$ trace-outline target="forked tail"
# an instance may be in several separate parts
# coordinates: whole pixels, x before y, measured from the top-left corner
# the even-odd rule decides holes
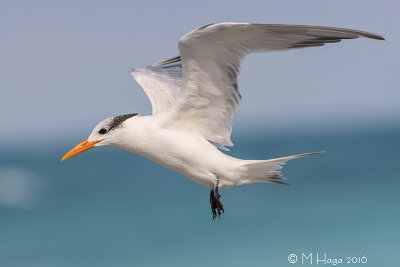
[[[309,153],[301,154],[278,158],[266,160],[243,160],[243,164],[235,169],[237,177],[241,177],[236,181],[235,181],[237,185],[254,183],[257,182],[265,182],[281,184],[288,184],[282,181],[286,179],[284,178],[279,170],[282,169],[284,164],[289,160],[315,154],[324,153],[322,152],[315,152]]]

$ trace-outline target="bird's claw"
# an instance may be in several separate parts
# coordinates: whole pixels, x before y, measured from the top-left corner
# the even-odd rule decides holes
[[[225,213],[224,212],[224,210],[223,205],[221,201],[221,197],[218,192],[218,190],[211,190],[210,193],[210,201],[212,213],[213,220],[215,220],[217,216],[220,218],[221,214]]]

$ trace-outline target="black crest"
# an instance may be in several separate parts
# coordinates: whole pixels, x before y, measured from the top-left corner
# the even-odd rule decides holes
[[[132,117],[137,115],[137,113],[131,113],[133,114],[129,114],[121,115],[113,117],[112,121],[110,122],[108,131],[109,131],[116,128],[120,127],[123,122],[128,119]]]

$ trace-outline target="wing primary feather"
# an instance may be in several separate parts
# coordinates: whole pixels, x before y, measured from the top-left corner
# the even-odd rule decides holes
[[[359,35],[365,37],[374,39],[379,40],[386,40],[382,36],[375,34],[363,31],[334,27],[319,26],[303,25],[296,25],[276,24],[252,24],[255,25],[262,25],[267,27],[288,28],[297,28],[312,29],[324,31],[336,31],[341,33],[345,33]],[[348,38],[340,38],[342,39],[346,39]],[[353,39],[354,38],[350,38],[348,39]]]
[[[289,184],[281,181],[273,180],[267,180],[267,182],[272,183],[280,184],[285,185],[291,185]]]
[[[151,65],[154,67],[156,66],[160,66],[172,63],[179,62],[181,61],[180,56],[179,56],[172,58],[158,63]]]
[[[209,26],[216,24],[214,23],[210,23],[206,25],[199,28],[198,29],[198,30],[202,30],[208,27]]]
[[[300,48],[313,47],[324,46],[324,43],[301,43],[297,44],[290,46],[290,48]]]

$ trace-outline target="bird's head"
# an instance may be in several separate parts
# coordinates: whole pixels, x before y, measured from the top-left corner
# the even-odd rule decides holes
[[[60,161],[73,157],[81,153],[94,147],[101,146],[109,146],[118,145],[119,136],[123,133],[124,125],[125,121],[137,115],[137,113],[121,115],[109,118],[108,118],[99,123],[93,130],[89,137],[69,151]]]

